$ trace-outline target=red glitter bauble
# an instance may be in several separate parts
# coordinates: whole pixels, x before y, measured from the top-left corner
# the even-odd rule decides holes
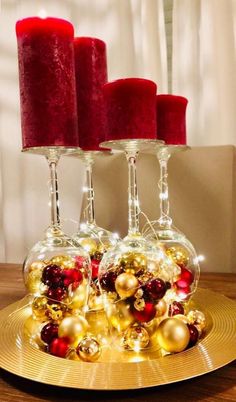
[[[80,284],[83,278],[83,274],[77,269],[65,269],[62,274],[63,276],[63,280],[64,286],[68,287],[71,284],[75,282],[76,282],[77,286]]]
[[[49,344],[53,341],[52,340],[58,337],[58,326],[57,324],[49,323],[42,328],[41,333],[41,338],[45,343]]]
[[[179,302],[175,301],[169,306],[168,315],[171,317],[175,315],[179,314],[183,315],[184,313],[184,308],[182,304]]]
[[[181,271],[180,278],[177,282],[176,280],[176,284],[178,288],[185,288],[191,285],[194,279],[194,277],[191,271],[186,268],[182,267],[181,266]]]
[[[132,312],[136,320],[140,322],[148,322],[152,320],[155,317],[156,313],[155,305],[153,303],[149,302],[145,303],[145,306],[143,310],[139,311],[134,308]]]
[[[145,284],[143,288],[144,292],[144,297],[150,298],[155,300],[159,300],[162,299],[166,292],[167,288],[165,282],[161,279],[157,278],[150,281],[146,284]]]
[[[94,259],[91,260],[92,272],[92,279],[96,279],[98,277],[98,273],[100,262],[100,260]]]
[[[58,357],[65,357],[69,349],[69,345],[67,341],[65,339],[61,338],[56,338],[50,343],[49,348],[49,352],[54,355]]]
[[[50,286],[59,286],[61,282],[62,277],[61,276],[62,270],[58,265],[52,264],[47,266],[43,269],[42,278],[42,282],[47,285]]]
[[[197,342],[199,337],[199,333],[198,330],[195,325],[191,324],[187,324],[189,330],[190,336],[190,340],[188,346],[189,347],[194,346]]]
[[[109,271],[107,272],[101,276],[100,281],[100,285],[105,291],[109,291],[114,292],[115,290],[115,281],[117,277],[117,274],[113,271]]]
[[[64,297],[66,293],[64,289],[60,287],[56,288],[49,288],[47,293],[47,297],[52,299],[54,300],[61,301]]]

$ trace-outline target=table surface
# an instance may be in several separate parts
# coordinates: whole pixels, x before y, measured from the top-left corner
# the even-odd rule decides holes
[[[213,372],[194,379],[150,389],[123,392],[101,392],[83,391],[63,388],[59,388],[38,383],[23,379],[0,369],[1,376],[0,381],[0,402],[18,402],[61,401],[65,402],[74,401],[107,401],[118,402],[122,401],[129,402],[140,401],[144,402],[153,401],[163,402],[196,401],[207,401],[211,402],[216,401],[236,401],[236,360],[234,362],[224,367]],[[18,300],[23,297],[25,293],[20,266],[13,264],[0,264],[0,309]],[[200,287],[210,289],[236,300],[236,274],[202,273],[200,281]]]

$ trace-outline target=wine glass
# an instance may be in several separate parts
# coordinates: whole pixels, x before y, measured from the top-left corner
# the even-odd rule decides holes
[[[95,213],[94,200],[95,194],[94,192],[92,172],[96,157],[106,157],[110,155],[110,150],[94,150],[78,152],[76,156],[82,160],[85,166],[86,172],[86,186],[83,188],[86,195],[86,203],[83,214],[85,218],[85,222],[81,223],[77,231],[73,236],[73,240],[84,248],[89,254],[91,259],[92,279],[88,304],[89,310],[99,310],[103,309],[103,305],[99,289],[97,282],[99,266],[103,256],[107,251],[108,249],[116,244],[118,240],[118,235],[98,226],[95,219]],[[73,157],[76,154],[72,154]]]
[[[24,148],[22,152],[44,155],[48,163],[50,174],[50,198],[51,220],[50,225],[46,230],[44,239],[36,243],[30,251],[25,260],[23,266],[24,281],[27,289],[34,299],[32,304],[33,314],[38,318],[48,319],[59,315],[61,319],[64,313],[69,310],[74,314],[84,313],[87,308],[87,303],[91,274],[90,259],[88,253],[74,240],[63,233],[60,222],[59,205],[59,198],[57,176],[57,165],[61,155],[69,154],[76,151],[74,148],[59,146],[45,147],[40,147]],[[57,313],[59,310],[61,314]]]

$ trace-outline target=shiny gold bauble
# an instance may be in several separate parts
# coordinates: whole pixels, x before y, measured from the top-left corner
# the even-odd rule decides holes
[[[50,263],[50,264],[54,264],[60,266],[62,268],[67,269],[71,269],[75,267],[75,260],[71,257],[67,255],[59,255],[51,258]]]
[[[156,312],[156,317],[160,317],[164,315],[165,314],[167,310],[167,306],[166,302],[162,299],[158,301],[155,306]]]
[[[40,269],[35,269],[30,272],[29,273],[26,280],[26,287],[29,293],[36,294],[42,293],[40,291],[41,284],[42,284],[41,280],[42,276],[42,270]]]
[[[69,343],[73,344],[80,341],[84,336],[88,328],[88,324],[85,318],[81,316],[70,316],[72,317],[67,317],[62,320],[58,328],[58,336],[60,337],[67,338]]]
[[[197,325],[197,327],[201,329],[202,332],[205,329],[206,325],[206,318],[203,312],[202,312],[198,310],[193,310],[189,312],[187,316],[191,324]]]
[[[47,306],[48,301],[46,297],[42,296],[38,296],[40,297],[35,297],[32,303],[32,312],[34,317],[38,319],[43,320],[47,318],[46,314],[48,305]]]
[[[131,312],[131,306],[123,301],[117,301],[119,302],[109,304],[106,306],[106,310],[108,319],[111,326],[118,330],[119,332],[125,330],[133,323],[134,323],[135,319]]]
[[[76,350],[76,351],[78,355],[81,359],[82,360],[86,362],[92,362],[96,361],[100,357],[101,351],[101,349],[98,341],[93,337],[85,337],[80,341]]]
[[[46,313],[48,318],[52,320],[53,321],[60,321],[64,318],[66,310],[66,306],[64,304],[60,303],[51,303],[53,304],[48,304],[47,311]]]
[[[160,324],[157,330],[156,334],[158,343],[164,350],[168,352],[175,353],[183,351],[187,346],[189,342],[190,338],[190,334],[187,325],[180,320],[175,318],[165,318]]]
[[[97,244],[95,240],[91,238],[85,238],[80,241],[80,245],[91,255],[94,255],[97,249]]]
[[[174,318],[181,320],[184,324],[190,324],[190,322],[187,316],[186,316],[182,314],[178,314],[174,315]]]
[[[42,269],[47,265],[44,261],[36,261],[32,263],[31,264],[29,268],[29,272],[31,272],[35,270],[41,270],[42,273]]]
[[[123,255],[120,261],[120,266],[121,264],[126,273],[136,274],[139,273],[141,270],[146,269],[147,265],[147,258],[144,254],[140,253],[128,253]]]
[[[142,349],[146,348],[149,343],[150,340],[149,335],[146,329],[140,326],[134,326],[132,327],[127,329],[127,330],[124,335],[124,344],[128,346],[131,350],[138,351]]]
[[[119,275],[118,276],[115,281],[115,288],[118,294],[121,298],[127,298],[133,296],[136,291],[139,285],[138,279],[132,274],[128,273],[123,273]]]
[[[70,293],[70,295],[69,300],[70,298],[69,308],[75,310],[79,310],[83,308],[86,305],[87,301],[88,293],[87,284],[86,280],[82,280],[84,281],[79,285],[80,286]]]
[[[184,247],[180,246],[173,246],[166,249],[166,254],[172,259],[174,263],[180,266],[185,266],[188,264],[189,260],[189,254],[187,250]]]
[[[150,337],[152,337],[155,333],[159,325],[161,319],[159,318],[154,318],[154,319],[146,323],[143,323],[144,328],[146,329]]]

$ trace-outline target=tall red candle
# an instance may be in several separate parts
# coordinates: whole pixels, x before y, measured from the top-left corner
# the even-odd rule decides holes
[[[188,101],[185,97],[173,95],[169,95],[165,94],[165,95],[156,95],[157,119],[157,139],[164,140],[166,144],[173,145],[186,145],[186,109]]]
[[[77,114],[73,40],[74,36],[73,26],[68,22],[62,19],[50,18],[43,19],[36,17],[32,17],[16,22],[16,30],[18,49],[21,114],[22,136],[23,148],[29,147],[48,146],[78,146]]]
[[[95,150],[99,149],[99,143],[104,140],[105,120],[104,105],[102,87],[107,81],[107,71],[106,46],[104,42],[96,38],[84,37],[80,37],[74,39],[75,59],[76,82],[77,90],[78,126],[79,136],[79,143],[82,149],[87,150]]]
[[[104,94],[107,117],[107,121],[106,140],[133,139],[156,139],[156,90],[157,88],[155,83],[149,80],[138,78],[127,78],[117,80],[104,85]]]

